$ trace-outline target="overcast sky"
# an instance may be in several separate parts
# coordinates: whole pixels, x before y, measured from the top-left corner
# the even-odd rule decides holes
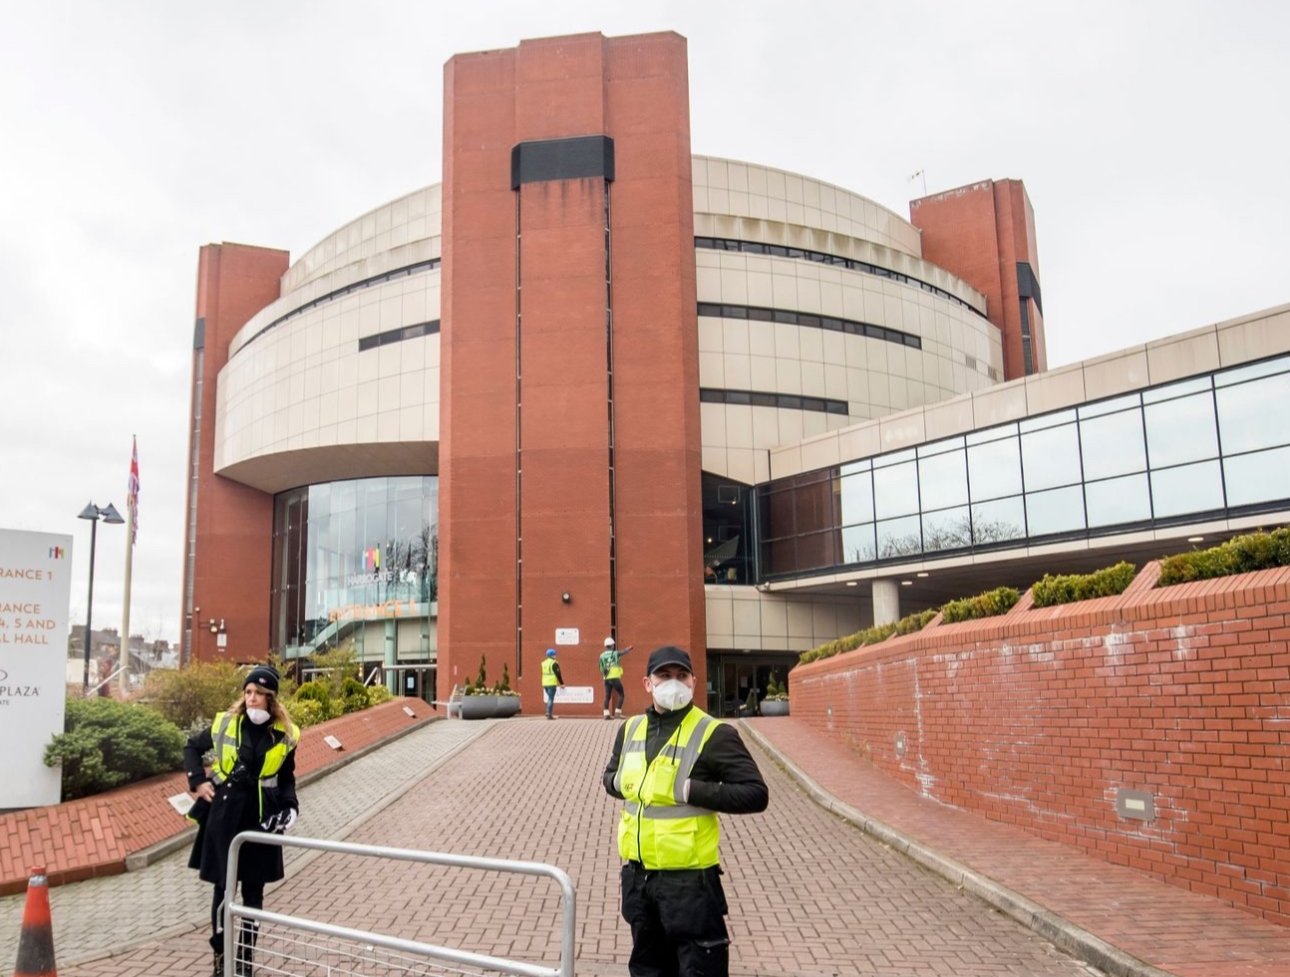
[[[84,622],[90,525],[75,518],[87,501],[124,508],[132,433],[138,435],[142,483],[140,532],[135,552],[132,632],[178,638],[191,348],[198,247],[228,240],[289,249],[294,258],[339,226],[391,198],[441,179],[442,64],[454,53],[513,46],[523,38],[592,31],[613,35],[672,29],[689,39],[693,150],[802,172],[861,193],[901,214],[924,187],[910,175],[924,169],[929,194],[985,178],[1022,178],[1035,210],[1051,367],[1290,301],[1286,237],[1290,222],[1289,4],[1277,2],[837,2],[536,3],[224,2],[50,2],[9,6],[0,40],[0,526],[74,536],[73,622]],[[121,625],[125,527],[100,525],[93,602],[96,628]]]

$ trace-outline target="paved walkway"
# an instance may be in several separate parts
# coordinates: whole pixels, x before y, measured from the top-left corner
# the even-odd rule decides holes
[[[945,870],[948,855],[1010,885],[1038,881],[1045,906],[1076,916],[1093,905],[1118,923],[1106,937],[1183,975],[1265,975],[1290,973],[1290,933],[1205,899],[1193,904],[1179,926],[1169,899],[1183,891],[1097,862],[1090,879],[1068,847],[1032,848],[1014,830],[931,804],[792,720],[758,720],[745,733],[750,740],[761,737],[835,794],[835,810],[851,805],[898,828],[882,843],[824,808],[762,751],[754,750],[771,786],[771,808],[764,816],[724,819],[723,851],[732,916],[732,972],[743,977],[824,977],[828,975],[1017,975],[1087,977],[1098,973],[971,893],[998,896],[999,885],[969,875],[957,886],[900,853],[909,835],[936,842],[926,861]],[[489,723],[435,722],[302,790],[303,814],[296,834],[382,845],[551,862],[568,871],[578,889],[578,977],[623,976],[631,939],[617,912],[617,865],[611,829],[617,807],[597,783],[616,725],[597,721],[515,719]],[[288,880],[269,891],[266,908],[554,966],[558,958],[559,904],[556,890],[545,882],[473,872],[314,854],[289,859]],[[166,977],[204,973],[209,890],[185,867],[186,853],[179,853],[139,872],[55,888],[51,895],[59,968],[64,977]],[[22,896],[0,900],[0,967],[14,959]],[[1139,880],[1151,887],[1152,900],[1105,898]],[[1246,922],[1269,928],[1257,955],[1242,940]],[[1048,914],[1036,922],[1063,940],[1063,919]],[[1154,951],[1183,947],[1182,957]],[[1101,898],[1089,887],[1104,878]],[[1111,956],[1113,968],[1130,958]]]
[[[578,976],[623,975],[631,940],[617,909],[618,865],[611,830],[617,808],[598,783],[616,725],[597,721],[514,719],[491,723],[440,722],[408,736],[307,788],[299,833],[365,843],[551,862],[567,870],[578,888]],[[1097,972],[1055,949],[1052,944],[824,810],[759,753],[771,790],[771,809],[763,816],[726,819],[725,860],[732,915],[732,972],[741,975],[813,977],[851,974],[1086,977]],[[559,902],[555,888],[543,882],[455,870],[323,855],[289,867],[289,879],[269,892],[265,907],[435,943],[555,965],[558,958]],[[209,956],[204,937],[209,888],[198,883],[179,854],[140,872],[51,890],[60,972],[66,977],[200,974]],[[12,898],[0,904],[6,936],[21,907]],[[415,783],[392,800],[387,780]]]

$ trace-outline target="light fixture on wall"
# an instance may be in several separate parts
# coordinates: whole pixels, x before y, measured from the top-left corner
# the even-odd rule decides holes
[[[563,591],[561,595],[562,602],[567,604],[571,602],[571,593],[567,591]]]

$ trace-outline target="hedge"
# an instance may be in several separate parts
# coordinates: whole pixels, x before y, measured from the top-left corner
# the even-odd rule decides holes
[[[45,750],[44,763],[51,767],[61,765],[62,800],[66,801],[99,793],[159,774],[177,770],[182,767],[185,736],[179,729],[157,712],[139,705],[108,698],[69,698],[66,703],[65,732],[55,735]]]
[[[1003,586],[975,596],[951,601],[942,606],[942,623],[947,624],[1006,614],[1020,600],[1020,594],[1015,588]]]
[[[1046,575],[1032,586],[1033,607],[1039,608],[1122,594],[1133,580],[1136,573],[1135,565],[1122,561],[1112,566],[1089,574]]]
[[[878,643],[893,635],[904,635],[919,631],[936,616],[938,610],[932,609],[908,615],[895,623],[872,627],[814,648],[800,654],[799,660],[804,663],[826,658],[864,646]]]
[[[1163,560],[1157,586],[1165,586],[1250,572],[1272,568],[1290,566],[1290,528],[1281,528],[1270,533],[1262,531],[1235,537],[1220,545],[1204,550],[1196,550],[1168,557]]]

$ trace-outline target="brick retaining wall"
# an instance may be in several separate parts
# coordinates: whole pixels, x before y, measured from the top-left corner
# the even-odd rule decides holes
[[[187,791],[187,778],[181,771],[148,779],[116,790],[60,804],[0,814],[0,896],[25,891],[31,868],[45,866],[51,886],[126,871],[126,858],[190,829],[167,798]],[[350,754],[430,720],[435,710],[418,699],[396,698],[386,703],[304,729],[296,754],[297,779],[340,762]],[[339,753],[322,741],[324,736],[334,735],[345,748]],[[405,705],[416,714],[410,718],[404,711]]]
[[[1124,595],[1035,610],[1028,595],[1006,616],[946,626],[935,622],[922,632],[795,668],[790,675],[792,714],[848,745],[925,796],[1011,824],[1214,897],[1286,926],[1290,920],[1290,568],[1156,589],[1159,564],[1148,564]],[[1150,792],[1155,804],[1154,820],[1131,820],[1116,813],[1116,793],[1123,788]]]

